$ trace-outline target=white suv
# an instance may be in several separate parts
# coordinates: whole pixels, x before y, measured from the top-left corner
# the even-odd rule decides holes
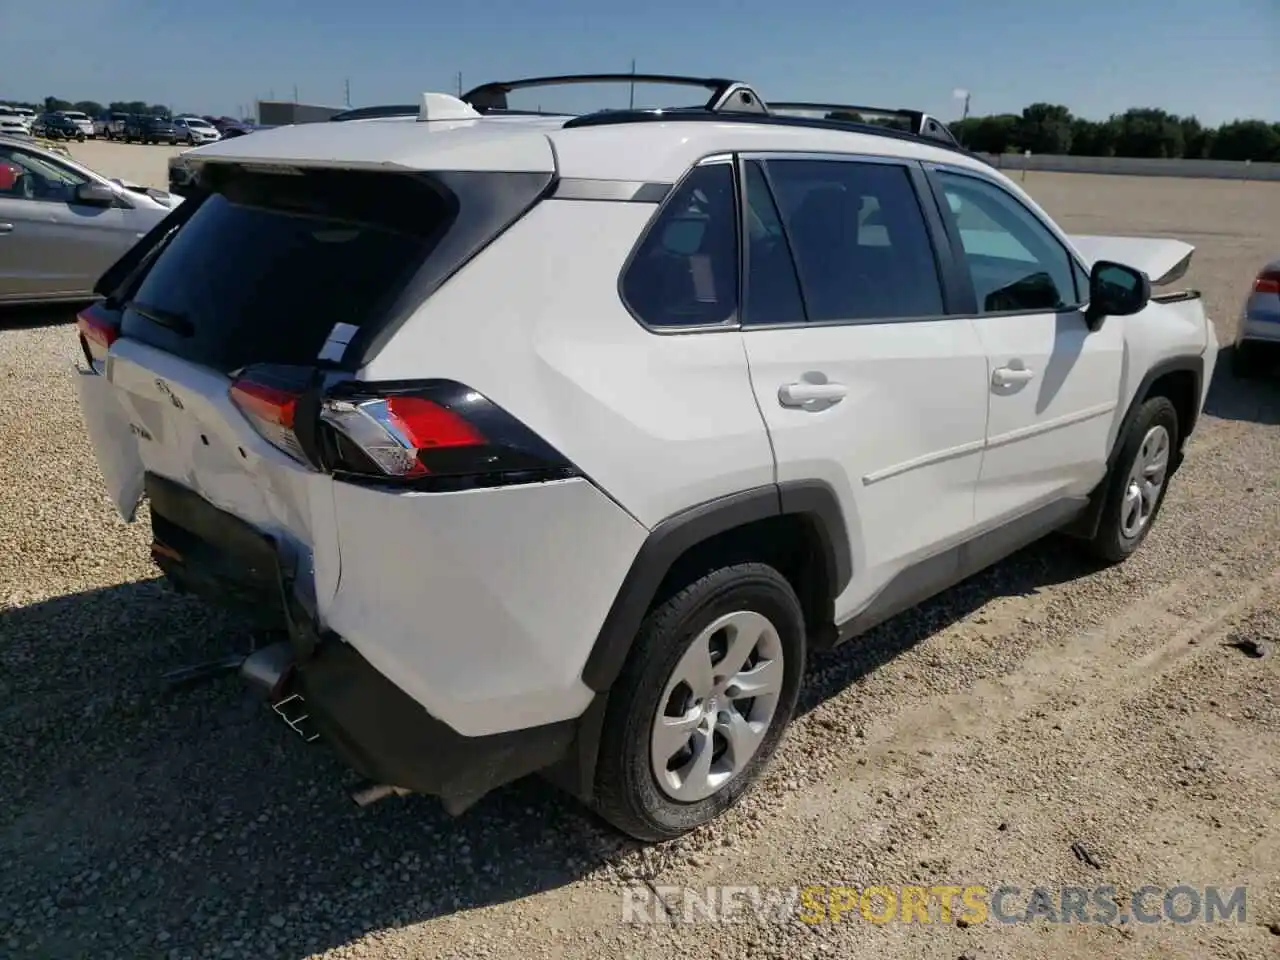
[[[848,639],[1051,531],[1067,529],[1108,561],[1122,561],[1146,537],[1203,403],[1218,347],[1196,292],[1150,293],[1185,270],[1193,248],[1173,240],[1068,236],[1009,179],[956,146],[933,119],[904,112],[910,131],[840,119],[863,109],[767,105],[744,85],[712,80],[705,108],[524,116],[504,108],[512,84],[489,84],[461,99],[425,94],[420,116],[284,127],[190,151],[200,189],[102,279],[103,302],[80,315],[82,408],[104,476],[125,519],[149,496],[155,559],[177,588],[240,604],[289,637],[247,660],[296,730],[320,736],[373,782],[366,796],[409,791],[438,795],[456,813],[499,784],[541,770],[635,838],[671,838],[721,813],[762,773],[792,716],[808,655]]]

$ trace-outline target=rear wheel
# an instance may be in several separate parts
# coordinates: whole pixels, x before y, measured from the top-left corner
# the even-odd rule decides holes
[[[600,814],[619,829],[642,841],[672,839],[717,817],[736,802],[760,776],[775,751],[794,712],[805,662],[804,622],[800,604],[787,580],[771,567],[755,562],[723,568],[704,576],[652,610],[646,618],[623,671],[611,689],[596,773],[596,807]]]
[[[1122,440],[1122,446],[1106,480],[1105,501],[1098,529],[1089,545],[1092,553],[1100,559],[1113,563],[1123,561],[1138,548],[1149,532],[1164,499],[1179,440],[1179,425],[1176,409],[1168,397],[1156,396],[1145,401]]]

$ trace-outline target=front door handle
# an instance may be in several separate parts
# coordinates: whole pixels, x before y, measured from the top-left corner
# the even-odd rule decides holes
[[[1006,387],[1029,382],[1035,375],[1033,371],[1024,367],[1000,367],[993,372],[992,379],[993,385],[1000,387]]]
[[[9,233],[13,231],[14,227],[13,223],[4,223],[0,222],[0,234]]]
[[[824,381],[818,382],[803,380],[782,385],[778,392],[779,404],[788,407],[799,407],[816,411],[827,407],[842,400],[848,393],[848,388],[842,384]]]

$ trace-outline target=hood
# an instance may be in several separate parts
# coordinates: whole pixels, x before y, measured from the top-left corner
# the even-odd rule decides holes
[[[114,178],[110,181],[133,194],[144,196],[160,205],[172,208],[181,202],[183,198],[158,189],[149,187],[130,181]]]
[[[1174,282],[1182,277],[1189,267],[1195,247],[1184,241],[1168,238],[1152,238],[1117,236],[1073,235],[1068,238],[1090,267],[1099,260],[1113,261],[1142,271],[1148,276],[1153,286],[1160,286]]]

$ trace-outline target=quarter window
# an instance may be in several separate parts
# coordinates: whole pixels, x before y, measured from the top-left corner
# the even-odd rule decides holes
[[[1070,309],[1088,297],[1077,293],[1074,265],[1067,251],[1046,226],[1019,201],[997,186],[978,178],[938,171],[936,175],[947,201],[944,216],[950,216],[959,234],[980,313],[1060,311]]]
[[[944,313],[943,297],[935,256],[916,192],[905,166],[861,161],[768,160],[768,171],[796,263],[810,322],[823,322],[934,317]]]
[[[644,324],[654,327],[675,328],[724,324],[736,320],[738,305],[738,281],[737,210],[733,169],[727,161],[700,165],[692,170],[660,210],[622,278],[622,294],[629,307]]]

